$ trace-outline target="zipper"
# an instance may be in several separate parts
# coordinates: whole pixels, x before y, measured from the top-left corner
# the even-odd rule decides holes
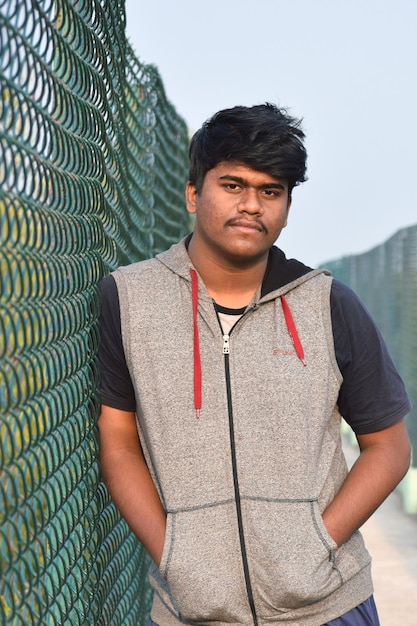
[[[230,330],[228,334],[223,334],[223,350],[225,371],[228,411],[229,432],[231,452],[233,479],[236,509],[240,544],[247,596],[253,619],[254,626],[258,626],[258,620],[255,606],[246,547],[241,502],[237,464],[233,410],[230,379],[230,335],[236,326],[247,313],[244,313]],[[216,312],[221,330],[222,328],[220,318]]]

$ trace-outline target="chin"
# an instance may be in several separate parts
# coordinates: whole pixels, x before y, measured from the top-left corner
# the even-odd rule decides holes
[[[231,263],[238,264],[242,267],[247,266],[251,266],[267,259],[269,251],[269,247],[264,250],[249,251],[251,250],[243,250],[229,251],[228,258]]]

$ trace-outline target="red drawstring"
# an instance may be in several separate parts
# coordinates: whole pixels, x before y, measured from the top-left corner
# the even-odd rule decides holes
[[[304,355],[304,351],[300,340],[298,334],[295,323],[292,316],[291,311],[287,302],[284,296],[280,296],[284,316],[288,330],[290,335],[296,352],[303,365],[306,366]]]
[[[196,411],[196,417],[200,418],[200,411],[202,407],[202,375],[198,323],[198,277],[197,273],[194,269],[190,269],[192,297],[193,321],[193,337],[194,343],[193,347],[194,369],[194,403]],[[284,296],[280,297],[284,316],[288,331],[290,335],[296,352],[303,365],[306,366],[304,355],[304,351],[288,304]]]
[[[194,337],[194,403],[196,411],[196,417],[199,418],[202,405],[202,378],[201,361],[199,343],[199,336],[197,315],[198,307],[198,280],[197,271],[190,269],[191,278],[192,296],[193,319]]]

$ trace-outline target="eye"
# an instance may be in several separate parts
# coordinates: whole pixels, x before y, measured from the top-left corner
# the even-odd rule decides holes
[[[225,185],[224,183],[224,188],[229,190],[232,191],[237,191],[241,189],[241,187],[239,184],[235,183],[226,183]]]
[[[280,197],[281,193],[281,191],[276,189],[264,189],[263,192],[267,197],[270,197],[275,198]]]

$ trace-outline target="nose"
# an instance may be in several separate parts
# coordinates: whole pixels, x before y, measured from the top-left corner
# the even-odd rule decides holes
[[[260,200],[259,195],[257,190],[253,188],[246,188],[239,197],[238,210],[243,213],[253,214],[257,214],[262,212],[262,205]]]

